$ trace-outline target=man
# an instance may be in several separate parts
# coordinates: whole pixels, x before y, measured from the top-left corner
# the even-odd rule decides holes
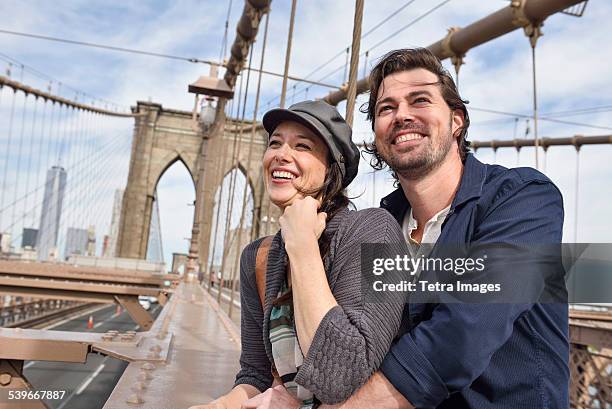
[[[562,241],[563,207],[561,194],[551,181],[538,171],[528,168],[512,169],[482,164],[470,154],[466,140],[469,118],[465,103],[461,99],[452,78],[435,56],[425,49],[404,49],[390,52],[374,68],[370,76],[370,97],[366,112],[375,133],[375,142],[370,148],[375,168],[390,167],[400,187],[381,201],[381,205],[394,215],[403,228],[412,256],[419,253],[421,243],[444,245],[490,243],[557,244]],[[378,372],[348,400],[336,407],[349,408],[568,408],[569,370],[568,311],[566,303],[507,303],[474,304],[464,303],[410,304],[404,312],[410,328],[392,347]],[[284,390],[278,387],[262,395],[253,407],[275,407],[274,402],[281,402],[289,408]]]

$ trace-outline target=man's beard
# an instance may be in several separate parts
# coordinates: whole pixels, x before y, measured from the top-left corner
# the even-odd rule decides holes
[[[426,134],[421,141],[421,145],[408,148],[405,152],[399,153],[394,152],[390,149],[386,152],[378,151],[380,155],[392,170],[401,177],[407,179],[419,179],[426,175],[438,167],[444,160],[451,148],[453,143],[453,139],[450,125],[449,130],[447,135],[438,134],[438,140],[433,140],[430,132],[423,132]],[[393,130],[391,140],[395,139],[396,134],[400,131],[408,129],[422,132],[423,127],[419,127],[412,125]]]

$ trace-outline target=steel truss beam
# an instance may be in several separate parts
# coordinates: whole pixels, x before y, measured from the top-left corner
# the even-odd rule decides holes
[[[445,37],[427,47],[431,51],[442,60],[449,58],[457,58],[459,63],[468,50],[520,28],[524,28],[541,23],[549,16],[582,2],[584,0],[513,0],[510,5],[464,28],[452,28]],[[348,87],[344,87],[340,90],[332,92],[322,99],[334,106],[346,99]],[[357,95],[369,90],[368,77],[357,80]]]

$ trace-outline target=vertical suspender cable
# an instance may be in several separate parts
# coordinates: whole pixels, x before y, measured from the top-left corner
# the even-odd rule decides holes
[[[32,157],[34,154],[34,145],[36,125],[37,114],[38,102],[38,96],[35,96],[34,105],[34,109],[31,129],[30,136],[30,141],[26,174],[25,192],[27,195],[30,191],[30,185],[29,187],[30,180],[30,176],[32,172]],[[25,221],[26,215],[26,199],[23,202],[23,209],[22,216],[24,220],[24,228],[26,225]]]
[[[74,142],[74,154],[71,160],[71,167],[75,164],[83,160],[84,152],[84,128],[86,111],[82,110],[76,110],[75,113]],[[79,193],[78,189],[74,197],[78,202],[77,209],[74,210],[72,216],[73,224],[78,225],[80,209],[83,205],[79,199]]]
[[[539,169],[539,148],[538,125],[538,113],[537,94],[536,71],[536,62],[535,47],[535,43],[532,42],[531,46],[532,56],[532,70],[533,92],[533,110],[534,132],[535,160],[535,165],[536,169]]]
[[[228,144],[223,143],[224,147],[222,158],[216,171],[216,174],[214,178],[219,184],[218,193],[219,191],[218,200],[216,206],[215,224],[214,231],[212,235],[212,249],[210,257],[210,261],[208,261],[208,269],[206,270],[209,279],[208,290],[209,294],[211,292],[213,279],[213,267],[217,243],[220,214],[221,204],[223,199],[224,185],[223,181],[224,177],[224,172],[226,161],[229,155],[227,151]],[[230,115],[233,110],[234,99],[232,99],[229,105],[229,109],[226,104],[226,109]]]
[[[227,210],[228,218],[226,218],[225,242],[222,263],[222,270],[224,275],[228,255],[229,255],[233,242],[234,237],[230,235],[231,225],[231,218],[233,211],[233,204],[235,193],[237,178],[239,171],[239,155],[242,143],[242,133],[244,124],[250,79],[254,46],[255,45],[251,44],[245,88],[242,104],[242,112],[239,121],[238,143],[236,153],[234,160],[233,178],[234,182],[231,186],[230,190],[231,192]],[[218,301],[220,303],[221,287],[218,296]]]
[[[44,99],[44,103],[40,128],[39,143],[37,144],[38,152],[36,163],[36,169],[34,173],[36,176],[36,181],[35,183],[38,187],[40,184],[41,165],[43,158],[44,135],[47,109],[49,103],[47,99]],[[32,226],[36,227],[36,213],[35,210],[32,214]],[[34,193],[33,200],[36,204],[38,195]]]
[[[288,72],[289,68],[293,33],[295,16],[296,10],[296,6],[297,0],[292,0],[291,12],[290,16],[288,36],[287,43],[283,79],[281,91],[280,104],[280,108],[285,108],[285,102],[287,83]]]
[[[231,160],[230,172],[228,172],[229,177],[228,196],[225,217],[225,222],[224,231],[220,270],[219,271],[220,275],[219,288],[219,294],[217,294],[217,301],[220,302],[221,296],[222,286],[224,279],[224,264],[228,239],[229,224],[231,223],[231,208],[233,204],[233,195],[235,179],[234,166],[235,168],[235,160],[239,139],[238,127],[240,126],[239,122],[241,105],[242,103],[242,95],[244,80],[244,75],[240,75],[240,82],[239,97],[237,105],[235,122],[234,127],[234,132],[232,153]],[[222,178],[222,183],[225,183],[225,174],[223,171]],[[250,73],[250,70],[247,75]]]
[[[224,34],[222,42],[222,47],[219,59],[220,61],[224,61],[226,57],[227,47],[228,31],[229,21],[232,5],[232,0],[229,1],[229,2],[226,20],[225,19]]]
[[[356,0],[352,41],[349,80],[347,94],[346,113],[345,115],[347,124],[352,127],[353,123],[355,101],[356,97],[356,85],[359,57],[360,42],[362,26],[364,0]]]
[[[343,77],[343,82],[341,83],[346,84],[347,82],[347,77],[349,62],[350,49],[348,46],[345,50],[345,55],[346,53],[345,60],[344,70]]]
[[[288,36],[286,49],[285,62],[282,86],[281,90],[280,103],[280,108],[285,108],[285,98],[290,58],[294,25],[295,16],[296,8],[296,0],[292,0],[292,4],[290,18]],[[268,200],[265,219],[266,219],[266,235],[270,234],[271,221],[270,214],[271,202]]]
[[[249,141],[249,145],[245,167],[246,172],[245,177],[245,182],[243,190],[241,214],[238,231],[237,248],[238,251],[241,245],[243,232],[248,189],[249,187],[249,172],[255,138],[256,122],[258,112],[261,87],[262,72],[265,56],[268,30],[269,14],[266,17],[260,63],[253,115],[251,131]],[[239,267],[239,262],[240,256],[237,250],[231,274],[231,290],[228,315],[232,316],[235,287],[235,280],[236,272]],[[254,203],[254,195],[253,197],[253,205]]]
[[[53,151],[54,129],[56,112],[59,108],[59,102],[56,106],[56,101],[51,101],[50,112],[50,116],[48,132],[46,147],[46,151],[44,161],[44,165],[42,171],[42,184],[46,183],[46,175],[47,171],[52,163]]]
[[[14,182],[14,196],[12,213],[11,218],[11,223],[14,227],[16,224],[16,213],[18,193],[19,187],[22,185],[21,180],[21,163],[23,147],[25,136],[26,121],[27,103],[29,94],[24,93],[24,98],[22,108],[22,116],[17,157],[17,165],[15,177]]]
[[[81,115],[79,109],[73,109],[73,123],[71,135],[70,153],[69,158],[67,162],[67,167],[71,168],[73,163],[76,163],[79,159],[80,150],[79,152],[80,121]],[[78,227],[77,222],[78,218],[77,209],[75,209],[68,214],[68,217],[70,217],[70,221],[71,222],[67,223],[68,227]],[[80,204],[78,198],[78,189],[73,195],[73,200],[77,202],[77,208]]]
[[[6,157],[3,175],[2,189],[1,193],[0,204],[0,231],[3,231],[2,228],[3,215],[4,211],[5,198],[8,198],[8,193],[6,188],[7,176],[8,176],[9,164],[11,156],[10,152],[13,127],[14,123],[15,105],[16,95],[17,91],[13,88],[13,95],[11,105],[9,120],[8,134],[7,143],[7,148],[5,153]]]
[[[108,162],[116,153],[116,149],[106,152],[110,146],[112,148],[118,146],[119,141],[117,137],[109,139],[106,145],[102,147],[96,155],[85,158],[90,161],[83,161],[79,163],[74,167],[66,170],[77,176],[74,179],[73,187],[67,186],[65,191],[74,190],[74,186],[79,182],[86,179],[85,178],[93,167],[89,165],[98,159],[95,159],[100,157],[104,159]],[[65,211],[72,211],[74,203],[66,205]],[[42,207],[42,202],[40,200],[32,211],[36,211],[36,209]],[[55,209],[55,205],[52,204],[51,210]],[[114,180],[111,176],[110,180]],[[44,184],[41,188],[45,188]],[[64,205],[61,206],[64,210]],[[8,227],[12,228],[13,226]]]
[[[88,157],[89,149],[89,140],[91,125],[92,114],[88,111],[84,111],[84,120],[82,138],[83,139],[82,144],[83,144],[81,156],[83,157],[82,161],[83,160]],[[84,214],[84,210],[85,206],[84,201],[84,193],[82,190],[78,192],[79,197],[79,206],[77,210],[74,211],[77,213],[76,223],[79,225],[83,225],[85,219]]]
[[[574,243],[578,243],[578,227],[579,205],[579,184],[580,176],[579,178],[580,162],[580,146],[575,144],[576,152],[576,160],[575,183],[575,191],[574,224]]]

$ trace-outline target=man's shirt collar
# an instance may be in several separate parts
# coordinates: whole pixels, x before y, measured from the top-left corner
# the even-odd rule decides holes
[[[470,200],[481,196],[484,183],[486,178],[487,170],[486,165],[481,162],[473,156],[470,152],[466,158],[459,188],[450,206],[450,213],[454,212],[455,208]],[[382,199],[380,205],[391,213],[401,225],[404,216],[411,208],[410,204],[407,200],[401,187]]]

